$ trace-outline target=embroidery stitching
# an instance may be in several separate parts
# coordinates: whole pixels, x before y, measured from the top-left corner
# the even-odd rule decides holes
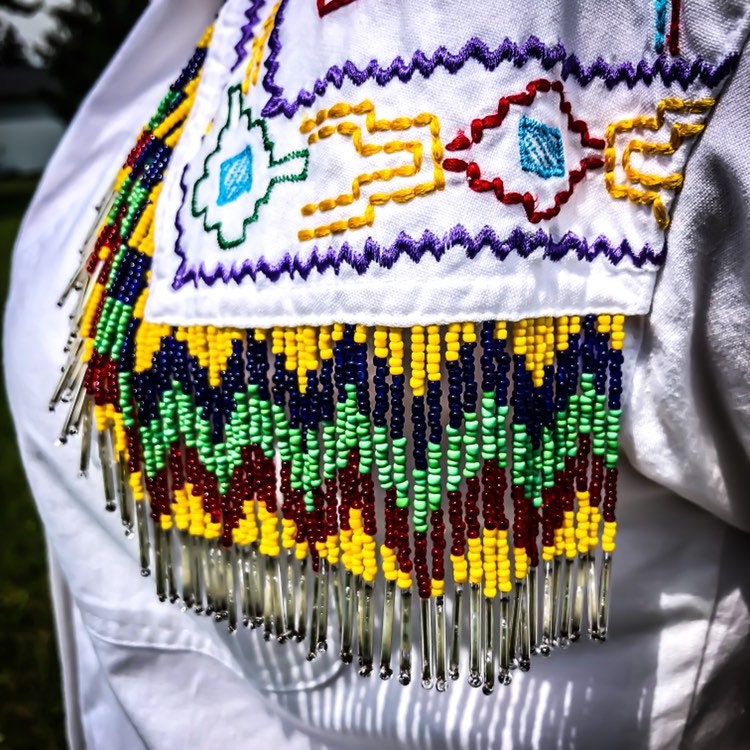
[[[203,227],[206,232],[216,232],[217,241],[222,250],[235,247],[245,242],[247,226],[258,220],[261,208],[268,203],[275,187],[280,183],[304,181],[308,175],[309,152],[305,150],[294,151],[279,159],[274,156],[275,143],[269,137],[267,124],[262,118],[253,120],[251,110],[243,107],[241,87],[237,85],[228,90],[229,103],[227,119],[218,136],[216,147],[206,158],[202,174],[193,187],[192,213],[195,218],[203,217]],[[253,145],[261,145],[258,150],[268,154],[268,171],[272,174],[263,191],[258,190],[259,197],[253,201],[253,212],[243,219],[241,230],[233,233],[227,231],[225,223],[214,208],[223,206],[250,192],[256,181],[247,175],[247,148],[252,152]],[[208,182],[213,169],[212,163],[222,153],[225,138],[244,118],[247,122],[247,131],[242,133],[246,138],[255,136],[256,144],[248,144],[245,139],[245,150],[221,161],[219,168],[222,177],[227,173],[232,182],[226,184],[220,179],[220,191],[215,201],[211,199]],[[282,171],[281,167],[304,159],[303,167],[297,172]],[[244,158],[245,164],[238,169],[231,169],[226,165]]]
[[[312,229],[303,229],[297,234],[301,242],[352,229],[359,229],[373,224],[375,217],[375,209],[390,202],[405,203],[444,188],[445,179],[442,167],[443,147],[440,137],[440,122],[434,114],[423,113],[413,118],[401,117],[390,120],[377,119],[374,105],[368,100],[356,105],[341,102],[318,112],[314,119],[305,119],[300,127],[300,132],[309,134],[307,143],[311,146],[320,140],[338,134],[351,138],[354,149],[362,158],[370,158],[380,153],[393,154],[405,151],[411,154],[412,161],[394,168],[388,168],[360,174],[353,181],[351,193],[342,194],[335,198],[326,198],[315,204],[308,204],[301,209],[302,216],[310,216],[319,211],[324,212],[351,205],[362,199],[361,188],[376,182],[388,182],[397,178],[405,178],[420,175],[423,165],[423,144],[419,141],[390,141],[382,145],[363,141],[362,128],[351,120],[334,125],[323,125],[327,120],[344,118],[350,115],[365,115],[367,133],[398,131],[404,132],[416,127],[428,127],[432,138],[433,179],[408,188],[401,188],[388,192],[373,193],[368,198],[364,214],[341,220]]]
[[[265,5],[266,0],[252,0],[250,6],[245,12],[246,21],[241,30],[242,35],[235,47],[237,55],[236,59],[232,67],[232,71],[236,70],[248,54],[247,49],[247,45],[254,36],[255,26],[260,22],[260,11]]]
[[[322,17],[348,5],[356,1],[354,0],[327,0],[317,0],[317,9],[320,17]]]
[[[407,62],[399,56],[385,66],[374,59],[361,69],[351,60],[332,66],[310,85],[302,89],[291,99],[285,98],[283,87],[276,82],[282,45],[280,32],[288,0],[282,0],[274,29],[269,38],[269,52],[263,86],[270,96],[261,113],[263,117],[272,118],[281,114],[291,119],[298,109],[312,106],[316,100],[326,94],[329,84],[340,90],[347,80],[355,86],[360,86],[372,79],[383,88],[396,79],[406,84],[417,72],[427,79],[439,66],[455,75],[470,59],[493,71],[504,62],[519,68],[536,59],[547,70],[561,64],[559,76],[564,82],[571,77],[584,87],[595,79],[602,79],[609,90],[624,83],[630,89],[638,83],[649,85],[658,78],[667,86],[677,83],[684,88],[697,81],[714,88],[737,64],[740,55],[733,51],[715,66],[699,57],[691,59],[659,57],[653,62],[646,59],[610,64],[600,57],[587,66],[574,54],[567,52],[563,44],[546,45],[533,35],[520,45],[506,38],[495,50],[476,37],[470,39],[454,54],[443,44],[429,55],[418,49]]]
[[[666,37],[667,9],[668,0],[654,0],[655,29],[654,38],[654,42],[655,50],[660,53],[663,51]]]
[[[243,151],[223,162],[220,168],[220,190],[218,200],[218,205],[222,206],[233,202],[238,198],[252,189],[252,178],[253,156],[251,147],[246,147]]]
[[[565,175],[565,157],[563,141],[559,129],[550,127],[524,115],[519,122],[519,143],[520,159],[523,170],[548,179],[555,176],[560,177]]]
[[[669,30],[669,38],[668,43],[670,54],[674,56],[679,54],[680,15],[681,11],[681,0],[672,0],[670,25]]]
[[[260,72],[267,43],[275,24],[277,15],[281,6],[281,0],[274,7],[268,17],[264,22],[261,35],[254,38],[250,60],[247,67],[246,75],[243,81],[243,93],[247,94],[249,90],[250,86],[256,86],[258,81]]]
[[[669,215],[659,193],[654,189],[643,190],[616,182],[616,136],[620,133],[630,132],[636,129],[662,130],[667,112],[678,114],[706,114],[716,103],[710,98],[688,101],[677,98],[669,98],[661,101],[657,106],[655,117],[644,116],[622,120],[608,126],[606,133],[605,164],[605,183],[611,196],[616,199],[625,198],[636,204],[651,205],[655,219],[660,228],[665,229],[670,225]],[[647,188],[658,188],[666,190],[676,190],[682,186],[684,178],[679,172],[666,175],[651,174],[635,169],[631,163],[631,152],[668,156],[674,154],[682,145],[685,138],[695,137],[704,130],[705,124],[677,122],[671,128],[669,141],[663,143],[633,139],[628,144],[623,154],[621,163],[629,182],[639,184]]]
[[[592,241],[568,231],[558,240],[541,229],[529,234],[518,227],[505,237],[499,235],[487,225],[475,235],[459,224],[441,236],[427,230],[416,238],[402,231],[391,245],[385,246],[371,238],[367,239],[361,248],[355,248],[345,242],[338,247],[315,248],[306,258],[288,253],[275,264],[263,258],[244,260],[241,266],[221,267],[209,271],[203,267],[190,266],[185,252],[178,242],[177,253],[184,260],[172,285],[176,290],[188,283],[204,282],[210,286],[218,280],[239,282],[248,277],[254,282],[262,276],[274,283],[284,276],[306,279],[314,273],[322,274],[330,270],[337,274],[346,266],[353,268],[361,277],[374,265],[390,270],[403,255],[418,264],[424,256],[429,255],[439,260],[455,247],[463,247],[467,258],[472,261],[485,247],[501,262],[513,254],[526,259],[541,250],[543,259],[556,261],[573,254],[581,261],[591,262],[598,257],[604,258],[616,266],[628,257],[636,268],[662,266],[666,258],[666,245],[658,250],[648,244],[635,250],[627,240],[617,243],[602,235]],[[178,222],[180,232],[184,231]]]
[[[732,53],[714,67],[697,57],[692,63],[682,59],[672,60],[663,55],[652,64],[642,61],[636,66],[625,62],[612,67],[600,59],[587,68],[573,55],[568,55],[562,45],[548,47],[532,36],[521,46],[506,40],[494,51],[477,39],[470,39],[456,56],[441,47],[429,58],[418,50],[408,62],[399,58],[384,68],[375,59],[362,71],[348,61],[341,68],[332,66],[323,80],[317,81],[311,92],[301,91],[296,101],[283,100],[283,88],[275,83],[281,49],[280,29],[288,0],[280,0],[273,8],[260,36],[253,44],[253,56],[248,65],[246,87],[257,83],[264,48],[268,48],[263,88],[272,95],[262,112],[272,115],[283,111],[289,118],[301,107],[308,106],[326,92],[329,82],[340,88],[347,79],[356,86],[373,79],[385,87],[396,77],[407,83],[417,71],[426,77],[439,66],[453,73],[458,72],[469,58],[479,61],[489,71],[504,62],[510,62],[521,68],[530,60],[539,60],[549,68],[561,64],[560,78],[574,77],[582,86],[597,77],[610,89],[624,82],[630,87],[639,81],[649,86],[656,77],[668,86],[676,82],[686,86],[696,80],[713,86],[736,65],[738,54]],[[483,180],[479,166],[466,164],[460,160],[444,159],[440,170],[456,167],[467,172],[467,180],[472,188],[480,192],[493,191],[500,202],[508,204],[521,203],[530,219],[537,221],[554,216],[571,196],[588,169],[601,167],[604,161],[592,156],[580,169],[571,170],[567,188],[555,196],[555,205],[538,211],[531,193],[506,193],[501,180]],[[190,262],[181,244],[185,235],[178,215],[176,222],[178,237],[175,250],[182,260],[173,284],[175,290],[188,280],[223,278],[224,282],[267,271],[273,276],[279,268],[304,276],[318,266],[318,258],[307,260],[289,255],[284,261],[271,267],[262,260],[256,270],[250,260],[225,266],[220,262],[213,271],[190,267]],[[352,204],[362,185],[362,176],[370,182],[398,177],[408,178],[414,174],[414,164],[403,164],[387,176],[383,170],[359,176],[353,183],[352,192],[302,207],[309,214],[326,211]],[[301,231],[297,236],[303,241],[369,225],[374,220],[374,208],[369,202],[363,215]],[[410,153],[413,159],[418,156],[416,142],[404,141],[386,145]],[[246,14],[250,22],[244,32],[258,21],[258,9],[264,6],[263,0],[254,2]],[[245,193],[240,183],[252,179],[246,173],[238,184],[226,187],[224,201],[229,202],[235,190]],[[420,194],[416,188],[413,195],[409,192],[377,195],[375,203],[382,197],[392,200],[401,196],[410,199]],[[309,157],[309,149],[294,154],[305,158],[305,169],[295,179],[306,179]],[[471,141],[461,133],[451,144],[457,146],[465,139],[464,148],[471,146]],[[318,138],[340,133],[337,127],[325,133],[323,124]],[[183,201],[187,198],[186,171],[181,182]],[[245,235],[244,231],[226,248],[241,244]],[[639,197],[633,187],[619,186],[630,191],[629,196]],[[636,178],[648,182],[649,176],[634,172]],[[637,144],[626,153],[628,166],[632,151],[638,151]],[[246,222],[257,219],[257,210]],[[323,266],[328,267],[329,258],[326,254]],[[367,238],[366,245],[371,248],[372,238]],[[633,257],[641,257],[640,250]]]
[[[469,162],[459,159],[444,159],[443,168],[451,172],[465,172],[470,189],[476,192],[493,192],[498,201],[506,205],[522,205],[530,222],[535,223],[557,216],[563,206],[571,197],[577,184],[583,179],[587,171],[601,168],[605,162],[599,157],[583,157],[579,163],[579,169],[569,169],[567,187],[555,194],[553,205],[543,209],[538,208],[538,199],[529,192],[506,192],[503,180],[499,177],[488,179],[482,177],[481,167],[475,162]],[[593,149],[604,149],[604,140],[591,137],[586,122],[573,118],[571,105],[565,97],[562,82],[537,79],[529,83],[524,92],[501,98],[495,113],[473,120],[471,124],[471,140],[462,132],[447,145],[446,149],[453,152],[468,149],[473,145],[481,142],[485,130],[501,127],[512,105],[529,106],[533,103],[538,93],[556,92],[560,100],[559,109],[566,116],[568,130],[580,135],[581,146]]]

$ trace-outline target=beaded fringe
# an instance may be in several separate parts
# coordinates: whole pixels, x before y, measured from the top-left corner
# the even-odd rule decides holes
[[[585,621],[590,638],[606,639],[616,521],[615,516],[624,316],[594,315],[391,328],[343,324],[247,330],[159,325],[144,320],[153,243],[154,209],[171,154],[192,105],[210,32],[143,132],[118,177],[59,305],[75,290],[80,292],[67,345],[68,359],[50,405],[71,403],[59,440],[81,433],[81,474],[87,475],[92,442],[98,444],[107,510],[119,510],[127,533],[139,537],[141,574],[154,574],[158,596],[228,621],[231,631],[240,624],[262,629],[266,638],[308,640],[308,660],[327,650],[330,611],[335,611],[342,661],[350,663],[356,651],[362,675],[373,672],[378,641],[380,677],[391,677],[396,645],[400,682],[411,682],[412,610],[418,606],[421,683],[442,690],[459,676],[465,590],[468,594],[469,683],[490,692],[496,679],[507,685],[514,667],[528,670],[532,656],[579,639]]]

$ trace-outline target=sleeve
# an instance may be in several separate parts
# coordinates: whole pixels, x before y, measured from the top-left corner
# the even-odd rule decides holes
[[[716,104],[715,110],[688,164],[668,237],[668,257],[654,292],[652,312],[635,338],[640,347],[635,363],[625,426],[625,449],[639,471],[737,527],[750,531],[750,244],[750,151],[748,147],[748,91],[750,87],[750,54],[744,50],[736,72]]]

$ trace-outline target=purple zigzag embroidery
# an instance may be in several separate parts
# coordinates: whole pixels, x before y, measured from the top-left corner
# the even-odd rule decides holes
[[[247,22],[243,25],[241,30],[242,36],[235,48],[237,55],[236,60],[232,68],[232,71],[236,70],[248,54],[247,49],[247,45],[254,36],[254,30],[260,19],[259,12],[265,3],[265,0],[252,0],[250,7],[246,10],[245,15]]]
[[[261,257],[255,261],[246,258],[240,267],[219,265],[211,272],[203,266],[191,266],[186,252],[182,246],[184,231],[178,214],[176,221],[178,239],[175,250],[182,261],[172,285],[176,291],[190,282],[198,287],[201,282],[211,286],[218,281],[239,283],[248,277],[254,282],[262,275],[274,283],[284,275],[307,279],[315,272],[322,274],[331,269],[336,276],[345,265],[351,267],[360,275],[365,275],[372,265],[390,269],[403,256],[418,264],[424,256],[431,255],[438,261],[454,247],[463,247],[467,260],[473,260],[485,247],[501,262],[514,253],[525,259],[539,251],[546,260],[557,261],[569,255],[575,255],[579,260],[590,262],[601,255],[615,266],[628,257],[637,269],[646,266],[661,267],[666,259],[666,244],[658,251],[648,244],[636,251],[626,239],[617,244],[602,235],[591,241],[569,232],[558,240],[542,229],[530,233],[517,228],[504,238],[487,225],[474,236],[462,224],[454,227],[441,237],[427,230],[417,239],[402,231],[393,244],[385,247],[369,237],[359,251],[346,242],[337,248],[322,249],[316,246],[306,259],[288,253],[275,264]]]
[[[520,68],[532,59],[538,60],[547,71],[561,64],[560,77],[564,80],[573,78],[584,87],[594,79],[602,79],[610,90],[623,83],[632,89],[639,81],[649,85],[658,77],[668,86],[676,82],[684,89],[697,80],[710,87],[716,86],[736,65],[739,57],[738,53],[731,53],[715,66],[699,57],[692,60],[661,55],[651,63],[643,59],[636,64],[625,62],[612,65],[598,57],[591,65],[584,65],[576,55],[567,53],[563,43],[548,46],[533,35],[523,44],[519,45],[506,38],[495,50],[476,37],[468,40],[457,53],[451,53],[446,46],[439,46],[430,57],[418,49],[408,62],[398,56],[387,67],[372,59],[362,70],[351,61],[347,61],[341,66],[334,65],[320,78],[315,81],[311,91],[302,88],[293,100],[285,99],[283,88],[275,82],[282,45],[280,34],[288,0],[284,0],[278,12],[275,26],[269,38],[269,57],[265,64],[267,71],[262,84],[271,97],[261,113],[265,118],[283,114],[290,119],[299,108],[311,106],[317,98],[325,94],[329,84],[339,90],[347,79],[358,87],[370,80],[375,80],[382,87],[396,79],[407,83],[417,72],[427,79],[439,66],[454,74],[470,60],[476,60],[490,72],[506,61]]]

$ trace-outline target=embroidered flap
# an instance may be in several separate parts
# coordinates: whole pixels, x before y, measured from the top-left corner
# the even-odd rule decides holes
[[[582,50],[558,38],[555,13],[544,7],[503,15],[495,3],[475,2],[455,13],[441,3],[374,0],[344,6],[292,0],[254,4],[233,0],[224,9],[194,109],[172,161],[159,204],[149,319],[177,324],[270,325],[324,324],[343,319],[369,324],[408,324],[579,312],[647,313],[655,276],[666,255],[665,234],[674,197],[682,183],[687,156],[714,104],[713,96],[734,61],[734,56],[677,58],[648,51],[654,26],[632,24],[611,53],[584,42]],[[576,38],[587,40],[586,28],[606,23],[610,8],[582,13]],[[661,4],[657,4],[655,42],[660,45]]]

